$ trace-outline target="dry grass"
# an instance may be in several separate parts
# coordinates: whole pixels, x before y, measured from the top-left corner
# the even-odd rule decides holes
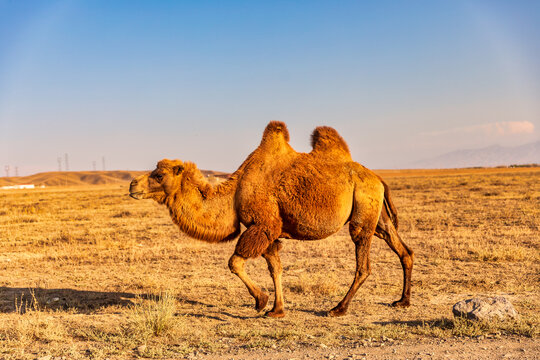
[[[176,307],[176,301],[174,297],[168,293],[164,293],[157,296],[152,295],[147,302],[140,303],[131,307],[131,327],[133,332],[141,334],[146,339],[147,339],[153,336],[160,336],[165,334],[173,328],[175,323],[174,318]]]
[[[70,358],[118,359],[132,357],[170,358],[195,353],[219,353],[241,348],[278,348],[359,343],[379,338],[402,339],[421,337],[539,336],[540,281],[540,168],[419,173],[385,173],[400,214],[401,235],[417,254],[413,277],[413,305],[408,309],[393,309],[387,305],[399,297],[401,286],[401,269],[397,258],[381,240],[374,240],[372,251],[373,274],[359,290],[347,316],[335,319],[325,317],[323,312],[336,305],[349,288],[354,269],[353,247],[346,228],[332,238],[314,242],[285,241],[282,256],[287,317],[280,320],[263,318],[252,309],[252,300],[240,281],[228,271],[227,262],[235,244],[210,245],[190,239],[179,233],[169,218],[167,210],[150,201],[134,201],[127,196],[127,184],[120,185],[56,188],[0,192],[0,359],[34,358],[48,354]],[[522,316],[518,321],[477,323],[452,318],[451,307],[457,301],[476,295],[507,295]],[[248,262],[247,270],[258,283],[271,292],[272,284],[263,259]]]

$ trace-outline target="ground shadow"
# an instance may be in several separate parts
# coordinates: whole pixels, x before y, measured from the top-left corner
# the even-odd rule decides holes
[[[29,310],[70,310],[79,313],[94,313],[100,309],[111,306],[128,307],[134,305],[137,298],[153,301],[159,301],[159,294],[138,294],[126,292],[111,292],[65,289],[21,288],[0,287],[0,313],[5,313],[18,312],[23,313]],[[206,315],[193,312],[182,314],[195,317],[204,317],[224,321],[215,314],[217,314],[233,318],[244,319],[253,318],[244,316],[231,314],[217,309],[215,305],[207,304],[199,301],[177,297],[177,301],[186,303],[192,306],[198,306],[206,308],[211,311],[205,311],[214,315]]]
[[[391,304],[393,303],[378,302],[375,304],[380,305],[386,307],[393,308],[397,308]]]
[[[30,309],[40,309],[63,310],[71,309],[81,313],[87,313],[94,312],[100,308],[110,306],[119,306],[124,307],[133,305],[131,299],[135,299],[138,295],[144,298],[149,298],[149,295],[139,295],[131,293],[121,292],[107,292],[65,289],[22,288],[18,288],[0,287],[0,313],[19,312],[24,312]]]
[[[426,327],[445,329],[451,329],[455,326],[452,320],[444,318],[440,319],[430,320],[423,320],[401,321],[387,321],[375,322],[372,324],[383,325],[402,325],[413,328]]]
[[[196,300],[187,299],[179,297],[176,297],[177,300],[193,306],[201,306],[206,308],[204,314],[196,313],[189,313],[184,315],[193,317],[202,318],[215,319],[213,320],[226,321],[214,315],[209,315],[210,313],[223,315],[228,317],[240,319],[248,319],[258,317],[256,316],[249,317],[249,316],[234,315],[225,311],[218,310],[218,306],[211,304],[204,303]],[[251,308],[253,306],[248,306]]]
[[[302,312],[304,313],[313,315],[319,317],[329,317],[329,310],[331,309],[325,310],[319,310],[309,309],[297,308],[293,310],[295,311]]]

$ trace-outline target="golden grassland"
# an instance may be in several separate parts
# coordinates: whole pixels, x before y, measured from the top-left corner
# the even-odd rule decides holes
[[[409,309],[396,309],[388,305],[400,296],[402,275],[398,258],[383,241],[375,238],[371,252],[373,272],[358,292],[346,317],[326,318],[325,312],[337,304],[348,289],[354,273],[354,251],[346,227],[330,239],[310,242],[286,240],[282,251],[283,277],[287,316],[283,319],[268,319],[255,312],[251,298],[242,284],[226,267],[235,242],[213,245],[186,238],[172,223],[166,209],[151,201],[135,201],[127,196],[127,183],[96,186],[0,191],[0,359],[34,358],[48,354],[60,357],[106,359],[137,357],[168,358],[197,353],[215,354],[250,348],[301,348],[321,345],[344,346],[382,338],[400,340],[431,337],[517,336],[538,337],[540,322],[540,168],[413,172],[380,172],[389,184],[400,216],[400,234],[415,252],[412,305]],[[477,295],[504,295],[512,301],[521,315],[519,321],[476,323],[452,318],[451,307],[455,302]],[[263,259],[248,262],[247,272],[270,293],[274,289]]]

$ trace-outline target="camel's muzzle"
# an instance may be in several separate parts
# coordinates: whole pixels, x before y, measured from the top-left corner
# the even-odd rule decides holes
[[[143,198],[144,193],[142,192],[130,192],[129,196],[135,199],[139,200]]]
[[[139,183],[137,179],[133,179],[131,183],[130,184],[129,194],[130,196],[131,197],[138,200],[143,198],[144,192],[145,191],[140,191],[140,190],[136,188],[138,187]]]

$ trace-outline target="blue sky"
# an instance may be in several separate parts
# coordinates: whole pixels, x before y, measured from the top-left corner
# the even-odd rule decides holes
[[[200,168],[233,171],[257,145],[267,121],[275,119],[288,123],[293,147],[300,151],[309,151],[309,136],[314,127],[322,125],[334,126],[349,143],[354,159],[371,168],[406,168],[416,161],[457,149],[482,147],[495,144],[517,145],[540,140],[540,2],[534,1],[170,1],[0,1],[0,165],[18,166],[20,175],[58,169],[57,158],[68,152],[71,170],[89,170],[105,156],[108,169],[150,169],[163,157],[194,161]]]

